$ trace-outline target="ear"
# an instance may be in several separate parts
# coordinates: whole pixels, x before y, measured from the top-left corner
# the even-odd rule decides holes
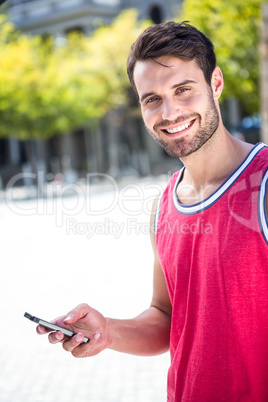
[[[214,98],[215,99],[219,99],[221,95],[223,88],[224,84],[223,77],[222,73],[219,67],[216,66],[212,74],[211,83],[211,87],[213,92]]]

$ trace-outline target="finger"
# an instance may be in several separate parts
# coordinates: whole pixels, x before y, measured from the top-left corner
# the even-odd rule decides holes
[[[64,323],[69,324],[69,325],[74,323],[85,316],[88,312],[89,312],[90,308],[87,304],[84,303],[79,305],[69,312],[64,320]]]
[[[79,358],[83,358],[93,356],[99,353],[103,348],[100,346],[98,344],[100,337],[100,333],[96,332],[90,339],[89,343],[85,344],[86,343],[83,343],[74,348],[73,348],[71,352],[74,357]]]
[[[101,333],[97,332],[93,334],[88,343],[83,343],[84,337],[83,333],[79,333],[74,336],[70,339],[63,342],[63,346],[64,350],[72,353],[74,357],[86,357],[95,354],[91,352],[93,348],[98,341],[100,337],[100,334]]]
[[[40,335],[48,333],[48,332],[52,330],[47,329],[44,327],[40,325],[39,324],[36,328],[36,332]]]
[[[63,343],[63,347],[65,351],[72,352],[74,348],[75,348],[80,345],[83,341],[84,339],[84,335],[81,333],[77,333],[76,335],[69,339],[64,341]]]
[[[64,339],[64,334],[62,332],[58,331],[56,332],[51,332],[48,336],[49,342],[52,344],[56,344],[63,341]]]

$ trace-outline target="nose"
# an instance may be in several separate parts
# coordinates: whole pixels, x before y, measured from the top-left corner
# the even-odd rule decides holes
[[[177,102],[173,99],[171,98],[168,99],[164,99],[162,103],[162,119],[171,121],[176,119],[181,113],[181,109]]]

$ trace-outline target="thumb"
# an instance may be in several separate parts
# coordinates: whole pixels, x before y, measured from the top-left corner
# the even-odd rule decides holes
[[[81,304],[76,307],[67,314],[65,320],[64,318],[64,323],[69,324],[73,324],[80,319],[81,319],[87,315],[90,309],[90,308],[87,304],[83,303],[84,304]]]

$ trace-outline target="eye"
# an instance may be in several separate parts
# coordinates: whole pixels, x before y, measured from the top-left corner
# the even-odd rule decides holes
[[[180,94],[185,93],[191,90],[189,89],[191,88],[185,87],[187,88],[178,88],[176,92],[176,94]]]
[[[157,96],[153,96],[149,98],[144,102],[147,104],[153,103],[159,100],[159,97]]]

